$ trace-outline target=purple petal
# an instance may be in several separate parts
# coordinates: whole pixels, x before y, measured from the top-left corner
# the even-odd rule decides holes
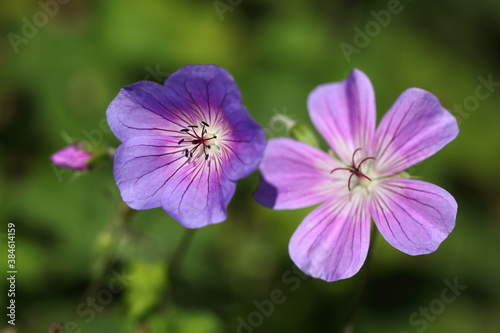
[[[360,148],[370,147],[375,127],[375,102],[373,88],[369,79],[364,73],[357,69],[353,69],[348,78],[344,81],[320,85],[309,94],[308,105],[310,117],[315,126],[325,139],[336,154],[345,162],[349,162],[355,149]]]
[[[211,65],[197,65],[195,66],[186,66],[173,73],[165,82],[163,86],[153,82],[143,81],[124,87],[108,107],[107,114],[108,123],[113,132],[121,141],[138,136],[151,135],[171,135],[190,125],[196,125],[202,120],[212,125],[221,122],[224,116],[228,117],[244,108],[235,106],[241,104],[241,98],[238,88],[230,74],[225,70],[219,67]]]
[[[188,109],[180,110],[169,100],[168,92],[162,85],[152,82],[146,81],[142,81],[122,88],[118,95],[110,104],[107,110],[107,118],[109,126],[118,139],[122,141],[139,136],[152,135],[150,136],[171,135],[178,133],[180,129],[185,127],[187,122],[191,122],[192,116],[192,111]]]
[[[459,132],[455,117],[441,106],[437,98],[429,92],[416,88],[411,88],[402,93],[391,108],[383,118],[376,132],[376,140],[377,144],[374,155],[376,158],[374,167],[380,175],[391,175],[402,171],[434,154],[455,138]]]
[[[125,141],[116,151],[114,167],[115,178],[123,199],[129,206],[135,209],[148,209],[162,206],[164,210],[180,223],[189,228],[198,228],[209,224],[221,222],[226,219],[226,208],[235,191],[235,182],[228,179],[221,168],[221,162],[215,157],[207,161],[203,158],[189,159],[185,157],[176,140],[165,137],[139,137]]]
[[[232,180],[237,180],[248,175],[258,167],[262,160],[266,143],[266,137],[263,130],[251,117],[239,98],[228,98],[223,105],[224,111],[224,118],[227,136],[221,139],[221,150],[223,153],[221,157],[221,161],[225,175]]]
[[[236,183],[224,176],[220,161],[215,160],[211,160],[207,163],[202,159],[198,159],[185,166],[171,178],[171,186],[167,187],[163,195],[162,202],[163,209],[184,226],[188,228],[199,228],[207,225],[221,222],[225,220],[227,215],[226,212],[227,206],[235,191]]]
[[[248,175],[258,167],[262,160],[266,144],[266,139],[265,134],[261,127],[249,117],[245,120],[235,124],[228,137],[223,140],[221,150],[222,151],[221,160],[223,171],[227,178],[235,181]]]
[[[251,117],[243,105],[238,87],[228,71],[213,65],[184,66],[169,77],[163,86],[152,82],[142,82],[123,88],[107,109],[107,116],[111,129],[123,143],[117,150],[114,169],[115,177],[123,198],[134,209],[146,209],[162,206],[170,215],[187,227],[194,228],[223,221],[226,217],[226,208],[235,190],[235,181],[253,172],[261,161],[266,142],[263,130]]]
[[[220,160],[221,172],[230,180],[235,181],[246,176],[255,170],[261,162],[266,143],[266,139],[264,131],[252,118],[242,103],[241,95],[237,86],[229,72],[217,66],[211,65],[196,65],[183,67],[169,77],[165,84],[166,89],[175,92],[175,96],[184,96],[186,104],[195,106],[193,110],[202,112],[205,120],[212,128],[219,124],[225,136],[221,140],[221,156]]]
[[[440,244],[454,228],[457,211],[457,204],[454,198],[445,190],[435,185],[418,180],[401,178],[386,178],[379,183],[370,203],[370,212],[380,232],[390,244],[401,251],[411,255],[427,254],[436,250]]]
[[[341,167],[340,163],[329,155],[311,146],[295,140],[284,138],[270,140],[265,151],[263,160],[259,168],[262,176],[262,180],[255,195],[256,200],[263,205],[275,209],[292,209],[305,207],[323,202],[330,198],[335,190],[330,171],[336,167]]]
[[[307,274],[330,282],[351,277],[359,271],[366,258],[369,246],[370,236],[370,217],[362,196],[354,194],[331,200],[323,204],[310,213],[300,225],[292,237],[289,246],[291,258],[298,267]]]
[[[161,200],[163,192],[166,186],[171,184],[170,179],[185,164],[187,160],[184,156],[182,150],[174,139],[165,136],[161,137],[141,137],[133,138],[120,145],[116,151],[114,163],[114,174],[117,185],[119,187],[123,200],[131,207],[135,209],[147,209],[161,206]]]
[[[180,104],[180,110],[189,109],[197,115],[205,117],[204,120],[210,124],[217,123],[222,116],[229,117],[233,114],[241,116],[240,111],[244,109],[247,116],[249,115],[241,104],[241,95],[237,86],[232,76],[223,68],[213,65],[191,65],[183,67],[171,75],[165,82],[166,91],[171,92],[173,96],[177,97],[176,102]]]

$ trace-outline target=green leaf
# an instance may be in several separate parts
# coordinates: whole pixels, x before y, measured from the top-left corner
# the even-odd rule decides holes
[[[128,308],[128,313],[131,318],[138,319],[159,303],[167,286],[167,273],[163,263],[159,262],[155,263],[150,263],[139,261],[131,263],[129,268],[130,274],[133,278],[126,291],[125,297]]]

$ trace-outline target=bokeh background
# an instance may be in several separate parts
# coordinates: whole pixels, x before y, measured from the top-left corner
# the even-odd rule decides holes
[[[410,257],[389,246],[380,236],[376,239],[366,293],[355,317],[354,332],[500,332],[500,160],[499,156],[500,94],[500,2],[494,0],[395,1],[345,1],[223,0],[148,1],[21,0],[0,2],[0,167],[1,315],[0,331],[7,332],[47,332],[53,323],[66,323],[61,332],[184,332],[188,333],[237,332],[339,332],[363,282],[364,270],[351,279],[333,283],[307,278],[295,271],[287,250],[291,234],[310,210],[272,211],[259,206],[251,197],[258,183],[258,173],[240,181],[226,222],[189,233],[160,209],[130,213],[121,202],[109,164],[81,176],[51,166],[49,154],[67,144],[66,139],[85,140],[116,146],[118,142],[105,126],[105,110],[121,87],[143,79],[161,82],[171,73],[185,64],[217,64],[231,71],[241,89],[245,105],[271,138],[288,135],[282,123],[270,122],[277,113],[310,125],[306,107],[307,94],[318,84],[345,79],[352,67],[361,68],[371,79],[375,89],[379,119],[404,89],[415,86],[434,92],[445,107],[456,115],[460,125],[460,136],[436,155],[414,167],[411,174],[446,188],[458,200],[459,212],[455,230],[433,255]],[[16,326],[7,325],[6,238],[8,222],[15,223],[17,247]],[[446,281],[464,286],[451,301],[445,302],[442,295],[450,296]],[[377,13],[393,9],[389,19],[377,24]],[[348,57],[342,49],[348,44],[355,49]],[[121,288],[116,288],[116,276],[121,276]],[[268,305],[276,296],[281,304]],[[483,80],[495,82],[484,88]]]

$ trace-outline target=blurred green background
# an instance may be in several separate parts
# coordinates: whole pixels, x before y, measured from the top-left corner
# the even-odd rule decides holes
[[[75,140],[91,140],[114,146],[119,143],[105,126],[105,110],[122,86],[144,79],[160,82],[182,65],[212,63],[228,68],[239,85],[246,106],[271,137],[287,135],[283,125],[269,122],[278,113],[310,125],[306,107],[307,94],[318,84],[343,80],[354,66],[368,74],[375,88],[379,119],[404,89],[415,86],[431,91],[459,119],[460,136],[436,155],[410,170],[413,174],[447,189],[460,203],[456,229],[433,255],[410,257],[389,246],[380,236],[376,241],[368,290],[356,316],[354,332],[499,332],[500,328],[500,172],[499,144],[500,106],[500,83],[480,88],[482,80],[500,82],[500,2],[494,0],[472,1],[373,1],[197,0],[177,1],[36,1],[20,0],[0,2],[0,198],[1,282],[2,332],[48,332],[52,323],[67,323],[60,332],[201,332],[337,332],[343,324],[350,304],[362,285],[363,270],[351,279],[330,283],[304,277],[294,270],[287,249],[291,234],[310,210],[272,211],[259,206],[251,197],[259,179],[256,173],[240,182],[226,222],[185,235],[185,230],[160,209],[130,213],[122,206],[110,164],[79,177],[51,166],[49,155],[66,144],[64,133]],[[16,326],[6,325],[6,235],[8,222],[15,223],[17,247]],[[441,299],[447,282],[467,286],[451,302]],[[185,237],[192,237],[191,247],[174,255]],[[174,257],[181,259],[174,271],[168,270]],[[354,50],[348,57],[343,50],[348,43]],[[390,19],[380,13],[393,9]]]

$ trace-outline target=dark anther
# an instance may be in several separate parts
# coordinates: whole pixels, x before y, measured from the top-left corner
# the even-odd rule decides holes
[[[190,149],[183,150],[183,154],[187,157],[193,157],[196,152],[196,157],[205,155],[205,160],[209,159],[206,149],[211,149],[211,146],[209,144],[210,140],[218,138],[215,134],[211,137],[208,136],[206,127],[210,127],[208,123],[204,121],[199,122],[200,125],[188,125],[179,131],[186,133],[187,138],[180,139],[178,142],[179,146],[182,143],[190,143],[194,146]],[[203,155],[197,153],[198,149],[202,150]],[[196,130],[196,128],[200,128],[200,131]]]

